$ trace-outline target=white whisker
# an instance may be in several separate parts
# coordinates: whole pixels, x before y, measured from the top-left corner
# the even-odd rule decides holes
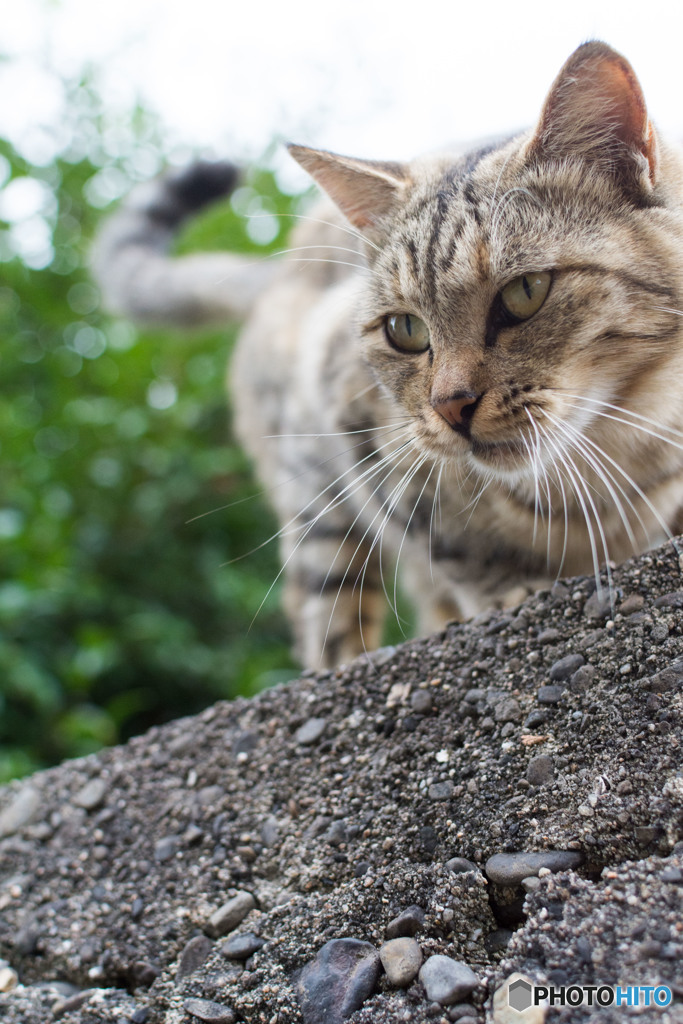
[[[269,212],[260,214],[245,214],[245,219],[253,219],[273,217],[297,219],[319,224],[333,228],[351,235],[381,253],[381,250],[379,246],[360,232],[347,225],[326,220],[308,215],[296,213],[272,213]]]
[[[672,434],[683,439],[683,432],[652,419],[626,409],[620,406],[604,401],[584,396],[558,392],[559,395],[577,401],[599,406],[613,410],[631,418],[627,419],[609,414],[599,409],[590,410],[596,415],[624,424],[641,431],[657,439],[662,440],[674,447],[683,450],[683,445],[672,440],[657,431],[667,431]],[[641,424],[648,424],[656,428],[656,432],[650,430]]]

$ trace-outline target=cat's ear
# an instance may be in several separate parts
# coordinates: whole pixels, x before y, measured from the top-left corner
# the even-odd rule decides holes
[[[618,53],[604,43],[590,42],[579,47],[566,62],[555,81],[546,100],[539,123],[529,146],[529,155],[554,159],[582,157],[601,166],[632,189],[650,191],[656,182],[658,167],[657,140],[652,124],[649,120],[641,87],[630,64]]]
[[[362,232],[371,237],[381,233],[382,222],[392,215],[399,206],[410,182],[407,168],[400,164],[361,160],[291,144],[287,147],[289,152],[336,204],[349,221]]]

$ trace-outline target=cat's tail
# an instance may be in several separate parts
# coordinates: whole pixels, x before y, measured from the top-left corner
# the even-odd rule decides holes
[[[169,255],[170,244],[181,223],[205,206],[231,193],[238,180],[238,169],[230,163],[197,162],[184,170],[173,172],[135,189],[117,212],[105,224],[93,248],[93,271],[101,287],[105,304],[114,312],[127,316],[141,324],[186,327],[215,324],[243,318],[277,271],[273,263],[252,257],[220,252],[176,257]]]

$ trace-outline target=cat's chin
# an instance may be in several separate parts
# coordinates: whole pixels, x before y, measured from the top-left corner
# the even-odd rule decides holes
[[[528,448],[520,443],[514,441],[488,442],[471,439],[470,444],[470,456],[472,461],[478,469],[494,474],[507,480],[518,480],[522,477],[527,477],[530,472]]]

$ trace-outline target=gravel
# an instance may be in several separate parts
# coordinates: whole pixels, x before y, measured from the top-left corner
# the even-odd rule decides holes
[[[638,1014],[639,1024],[680,1024],[683,900],[683,607],[660,596],[681,592],[679,561],[667,547],[614,570],[614,602],[603,619],[587,615],[594,581],[580,578],[536,595],[513,613],[499,612],[320,675],[310,674],[248,700],[220,703],[193,718],[156,728],[125,745],[69,763],[0,790],[0,969],[10,989],[0,992],[2,1024],[50,1024],[58,1007],[60,1024],[192,1024],[192,1020],[234,1020],[240,1024],[314,1024],[318,996],[353,1024],[418,1024],[456,1020],[504,1022],[505,1007],[492,999],[518,971],[535,981],[614,985],[632,981],[672,985],[677,999],[671,1008]],[[380,956],[393,938],[415,941],[426,965],[436,956],[464,966],[478,979],[468,993],[441,1003],[419,978],[393,985]],[[585,1024],[584,1011],[568,1007],[554,1011],[560,1024]],[[561,688],[560,701],[538,705],[538,691],[545,686]],[[619,1024],[605,1010],[598,1024]]]

